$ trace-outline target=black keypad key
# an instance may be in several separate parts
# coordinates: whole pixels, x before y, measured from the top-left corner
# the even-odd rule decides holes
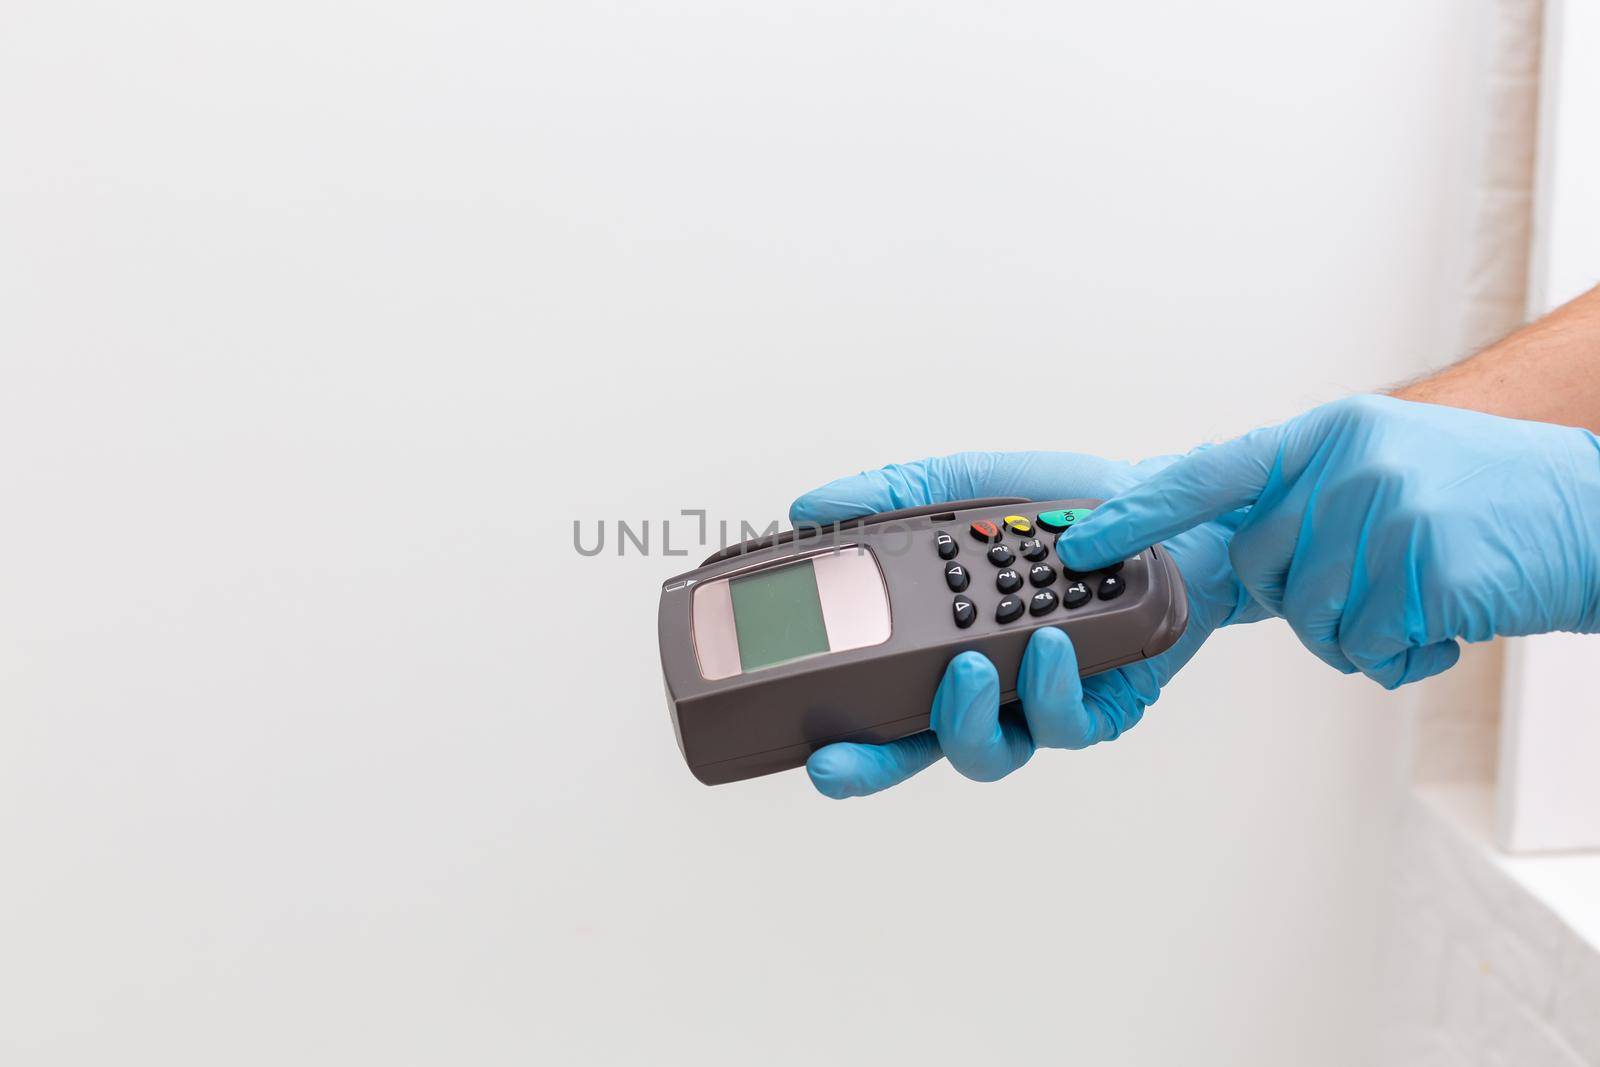
[[[1015,557],[1010,549],[1001,543],[993,546],[987,551],[987,559],[996,566],[1001,567],[1009,566],[1014,561]]]
[[[947,560],[954,558],[958,553],[959,548],[955,538],[948,533],[940,530],[935,536],[934,541],[939,558]]]
[[[1030,538],[1021,542],[1019,549],[1024,558],[1030,561],[1041,561],[1049,555],[1049,549],[1040,538]]]
[[[1074,580],[1062,590],[1062,599],[1065,607],[1070,608],[1080,607],[1091,599],[1092,595],[1088,586],[1083,580]]]
[[[1063,565],[1062,572],[1069,580],[1079,580],[1092,577],[1095,572],[1083,572],[1077,571]],[[1123,569],[1125,561],[1118,561],[1098,569],[1098,574],[1113,575],[1118,573]]]
[[[1081,572],[1068,567],[1063,563],[1061,569],[1063,576],[1070,581],[1077,581],[1089,577],[1092,572]],[[1055,543],[1059,545],[1059,537]],[[1059,550],[1056,555],[1059,557]]]
[[[1055,569],[1047,563],[1036,563],[1029,569],[1029,579],[1032,585],[1039,588],[1047,587],[1054,583],[1057,577]]]
[[[1062,576],[1069,581],[1083,581],[1094,577],[1096,572],[1092,571],[1078,571],[1066,566],[1062,564],[1061,569]]]
[[[1101,580],[1098,593],[1099,598],[1103,600],[1111,600],[1121,595],[1125,591],[1126,581],[1115,575],[1110,575]]]
[[[1058,604],[1058,598],[1054,592],[1044,589],[1034,593],[1030,599],[1029,610],[1030,614],[1037,616],[1045,615],[1054,610]]]
[[[949,588],[955,592],[964,591],[968,586],[970,578],[967,570],[960,563],[951,563],[946,566],[944,573]]]
[[[1026,608],[1023,599],[1013,595],[1009,595],[1002,598],[996,609],[996,621],[1006,623],[1013,621],[1022,616]]]
[[[954,620],[958,628],[968,628],[975,620],[978,611],[973,601],[965,595],[959,595],[954,598],[952,608]]]
[[[1003,593],[1011,593],[1022,587],[1023,580],[1020,574],[1014,569],[1009,568],[999,572],[996,576],[996,588]]]

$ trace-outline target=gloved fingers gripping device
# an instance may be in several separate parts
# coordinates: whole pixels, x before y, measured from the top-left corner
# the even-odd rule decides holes
[[[1084,677],[1161,654],[1180,639],[1187,623],[1187,600],[1179,570],[1163,548],[1147,548],[1093,572],[1065,571],[1053,551],[1053,538],[1100,503],[1082,499],[1033,502],[1011,496],[894,510],[819,528],[790,530],[723,549],[694,570],[664,582],[659,608],[658,633],[667,696],[679,745],[693,774],[708,785],[731,782],[800,766],[821,746],[838,741],[881,743],[929,729],[929,706],[947,663],[961,651],[977,651],[992,660],[1002,682],[1001,701],[1014,701],[1019,666],[1030,635],[1040,627],[1057,626],[1071,637]]]

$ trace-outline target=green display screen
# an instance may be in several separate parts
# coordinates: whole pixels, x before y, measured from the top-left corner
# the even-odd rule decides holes
[[[828,651],[829,647],[814,568],[810,561],[795,564],[732,579],[729,583],[741,668],[746,672]]]

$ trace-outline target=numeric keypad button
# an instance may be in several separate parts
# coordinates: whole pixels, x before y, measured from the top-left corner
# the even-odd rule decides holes
[[[1009,548],[1002,544],[997,544],[988,549],[987,556],[988,560],[997,567],[1009,566],[1016,558]]]
[[[1062,600],[1065,607],[1069,609],[1079,607],[1086,603],[1092,598],[1092,594],[1087,584],[1081,580],[1074,580],[1062,590]]]
[[[996,620],[1001,623],[1008,623],[1022,616],[1026,609],[1024,601],[1020,597],[1009,595],[1002,598],[996,609]]]
[[[1025,559],[1036,562],[1043,560],[1048,556],[1049,550],[1041,538],[1030,538],[1021,542],[1019,550]]]
[[[1063,563],[1061,567],[1061,573],[1068,581],[1079,581],[1091,577],[1094,572],[1090,571],[1078,571],[1068,567]]]
[[[1029,579],[1032,585],[1039,588],[1048,587],[1056,581],[1057,573],[1051,565],[1044,563],[1035,563],[1029,570]]]
[[[1003,593],[1011,593],[1022,587],[1023,580],[1019,572],[1012,568],[1008,568],[997,573],[996,578],[996,588]]]
[[[1041,589],[1033,594],[1030,600],[1029,609],[1030,615],[1039,616],[1047,614],[1055,609],[1059,602],[1055,593],[1047,589]]]
[[[1109,575],[1101,580],[1099,587],[1098,595],[1101,600],[1112,600],[1119,596],[1125,591],[1126,581],[1117,575]]]

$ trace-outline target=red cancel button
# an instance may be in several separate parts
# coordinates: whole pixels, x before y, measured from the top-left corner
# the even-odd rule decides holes
[[[1000,529],[995,523],[985,520],[978,520],[970,523],[970,531],[973,537],[979,541],[987,543],[999,541],[1001,537]]]

